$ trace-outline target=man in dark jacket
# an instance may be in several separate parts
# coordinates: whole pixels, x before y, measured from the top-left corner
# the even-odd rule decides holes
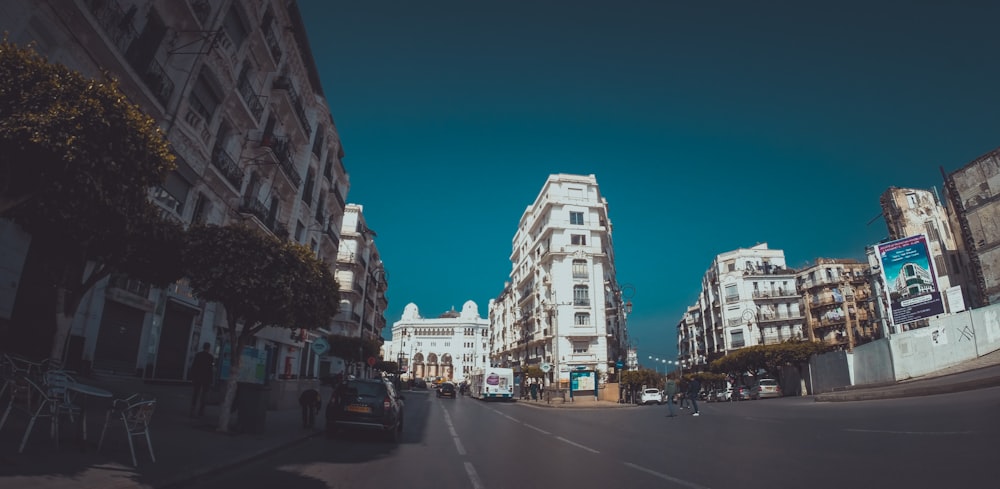
[[[321,396],[318,390],[314,389],[307,389],[300,394],[299,401],[302,411],[303,428],[311,428],[314,426],[315,418],[321,407]]]
[[[701,386],[699,380],[695,377],[693,377],[690,382],[688,388],[687,396],[692,404],[693,411],[693,416],[700,416],[700,414],[697,402],[699,395]]]
[[[205,397],[212,382],[213,375],[214,357],[209,351],[212,346],[207,342],[203,344],[202,351],[195,354],[189,374],[189,377],[193,385],[193,392],[190,409],[190,416],[195,417],[196,404],[198,408],[197,415],[204,416]]]

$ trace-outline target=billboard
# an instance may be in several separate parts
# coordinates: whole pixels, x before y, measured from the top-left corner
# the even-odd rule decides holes
[[[943,304],[925,235],[918,235],[876,245],[876,251],[880,264],[886,292],[890,306],[890,313],[893,324],[899,325],[935,316],[944,312]]]

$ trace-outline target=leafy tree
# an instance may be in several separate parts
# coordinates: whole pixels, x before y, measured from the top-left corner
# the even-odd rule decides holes
[[[523,368],[522,373],[524,377],[530,379],[532,378],[537,379],[543,379],[546,375],[541,369],[540,367],[534,365],[530,365]]]
[[[61,361],[73,318],[84,294],[107,276],[118,272],[159,286],[180,278],[177,258],[183,236],[181,226],[163,219],[148,198],[149,190],[162,182],[175,163],[167,142],[155,121],[127,100],[114,79],[92,80],[59,64],[51,64],[31,48],[20,48],[4,39],[0,44],[0,217],[10,219],[31,235],[33,256],[42,256],[41,276],[55,293],[56,328],[50,357]]]
[[[300,244],[280,240],[259,230],[241,226],[222,226],[209,225],[190,228],[184,255],[184,271],[196,296],[207,301],[217,302],[224,306],[231,352],[231,372],[239,371],[244,347],[254,335],[266,327],[314,329],[328,324],[337,313],[339,305],[338,285],[328,266]],[[219,432],[228,430],[230,408],[236,394],[238,380],[235,374],[227,379],[218,428]]]

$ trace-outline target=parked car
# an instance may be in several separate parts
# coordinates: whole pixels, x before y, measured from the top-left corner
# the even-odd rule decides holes
[[[715,396],[716,394],[715,400],[721,402],[725,402],[730,400],[732,396],[732,388],[727,388],[725,389],[720,389],[716,391]]]
[[[738,397],[737,399],[741,401],[746,400],[751,400],[751,388],[746,386],[740,386],[738,392]]]
[[[663,396],[661,391],[656,388],[647,388],[642,391],[640,398],[640,405],[655,404],[662,404],[663,400]]]
[[[782,393],[780,386],[776,379],[764,378],[757,381],[751,390],[751,398],[755,399],[781,397]]]
[[[404,423],[404,397],[398,394],[392,384],[381,379],[357,379],[351,378],[336,387],[327,405],[326,414],[326,432],[328,437],[334,437],[342,430],[360,430],[378,432],[391,442],[398,442]]]
[[[447,397],[456,398],[458,393],[454,384],[450,382],[442,382],[437,389],[436,396],[439,398],[443,397]]]

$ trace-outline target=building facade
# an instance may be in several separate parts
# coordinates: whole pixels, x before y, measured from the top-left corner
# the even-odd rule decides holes
[[[889,238],[894,240],[916,235],[926,235],[931,269],[907,267],[914,279],[931,287],[931,278],[935,278],[941,293],[945,313],[959,312],[965,309],[969,302],[970,282],[971,274],[968,267],[968,259],[964,257],[959,246],[961,235],[955,233],[949,219],[948,213],[935,192],[919,189],[891,187],[884,192],[880,198],[883,214],[889,233]],[[896,289],[893,284],[886,284],[891,289]]]
[[[489,319],[480,317],[477,304],[470,300],[463,305],[461,312],[451,310],[435,318],[422,318],[415,303],[407,304],[400,320],[392,324],[392,340],[387,342],[387,361],[398,361],[403,379],[421,378],[426,379],[440,378],[455,382],[462,382],[477,368],[490,366],[488,342]]]
[[[812,265],[797,271],[797,288],[802,295],[809,341],[818,341],[850,351],[856,346],[877,338],[878,329],[871,285],[872,274],[869,265],[853,259],[830,259],[820,258]]]
[[[766,242],[749,248],[743,248],[717,255],[702,280],[702,287],[697,302],[687,310],[678,325],[678,361],[686,367],[704,369],[713,359],[747,346],[774,344],[793,339],[806,338],[805,317],[801,307],[801,297],[796,288],[796,271],[786,267],[783,250],[768,249]]]
[[[980,307],[1000,302],[1000,197],[1000,149],[995,149],[949,174],[944,174],[945,198],[952,230],[959,236],[958,243],[960,254],[956,270],[968,270],[965,283],[968,287],[966,297],[971,307]]]
[[[383,330],[386,324],[385,314],[388,304],[386,292],[388,287],[388,277],[375,241],[376,233],[369,228],[361,204],[346,204],[341,231],[341,241],[336,260],[336,279],[339,285],[340,299],[340,313],[335,317],[330,333],[335,336],[351,337],[373,342],[381,342]],[[325,374],[339,371],[337,366],[343,359],[328,358],[324,360],[324,368],[329,363],[329,370],[323,370]],[[350,373],[357,375],[369,375],[362,362],[354,365],[347,365]]]
[[[508,366],[518,370],[534,364],[546,372],[546,383],[569,387],[571,372],[590,372],[600,382],[604,382],[618,361],[628,362],[627,306],[616,273],[611,221],[608,215],[608,203],[601,194],[595,176],[559,174],[548,178],[535,201],[524,211],[513,239],[510,280],[500,295],[490,303],[490,357],[494,366]]]
[[[106,72],[118,79],[123,92],[159,123],[177,157],[177,168],[149,195],[166,216],[186,226],[203,223],[227,225],[240,223],[309,246],[324,262],[335,263],[340,245],[340,233],[349,181],[342,162],[344,152],[325,98],[296,2],[270,0],[226,1],[218,0],[14,0],[0,4],[0,26],[17,44],[35,43],[36,49],[50,60],[98,79]],[[215,304],[197,300],[183,280],[161,290],[123,276],[114,276],[95,287],[82,301],[73,327],[66,360],[70,366],[85,360],[98,369],[181,380],[201,342],[211,343],[216,356],[225,350],[225,312]],[[262,353],[268,377],[314,376],[318,362],[307,345],[314,336],[304,331],[265,329],[249,345]],[[5,249],[22,249],[15,244],[26,238],[3,226]],[[19,271],[17,256],[4,258],[6,272]],[[17,327],[17,302],[7,311],[12,327]],[[9,287],[1,292],[6,298],[19,295]]]

